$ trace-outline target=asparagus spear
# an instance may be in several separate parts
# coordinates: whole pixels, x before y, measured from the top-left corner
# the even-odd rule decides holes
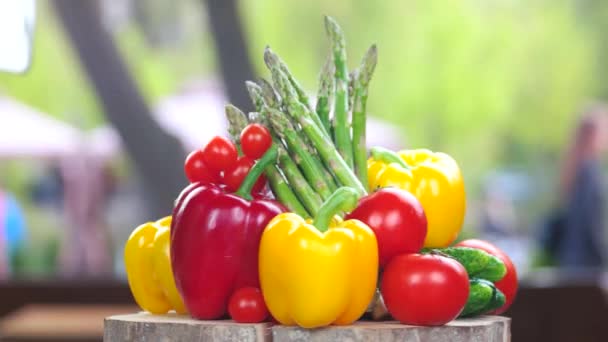
[[[228,130],[230,135],[232,139],[240,150],[240,135],[242,131],[248,124],[248,119],[246,115],[237,107],[231,104],[227,104],[225,107],[225,112],[227,120],[229,124]]]
[[[356,69],[349,73],[348,93],[349,95],[348,108],[353,109],[354,100],[355,94],[355,87],[356,79],[358,76],[358,70]]]
[[[323,202],[321,198],[308,183],[298,168],[285,149],[281,147],[279,150],[279,165],[281,170],[299,199],[304,206],[311,215],[315,217]],[[304,217],[310,216],[309,214]]]
[[[308,217],[310,216],[284,178],[275,165],[270,165],[264,170],[269,181],[270,186],[277,199],[293,212],[295,212],[304,217]],[[225,108],[226,117],[229,123],[229,133],[239,149],[240,149],[240,132],[249,124],[246,116],[240,109],[233,105],[229,104]],[[279,161],[281,153],[282,146],[279,146]]]
[[[355,92],[352,119],[353,147],[354,155],[355,172],[364,186],[368,187],[367,162],[366,137],[366,108],[368,93],[368,86],[374,71],[377,61],[377,49],[374,43],[368,50],[362,61],[358,71],[354,87]]]
[[[279,99],[277,94],[269,81],[263,78],[259,78],[259,84],[262,90],[262,94],[265,102],[269,107],[274,108],[279,108],[280,106],[280,99]]]
[[[250,97],[253,104],[254,104],[256,111],[260,112],[265,102],[264,98],[263,97],[263,91],[261,87],[257,84],[251,81],[246,81],[245,84]]]
[[[286,143],[289,151],[293,152],[293,159],[300,168],[308,181],[319,194],[323,200],[327,199],[333,192],[334,188],[336,188],[335,184],[329,184],[323,175],[325,171],[323,166],[319,159],[309,153],[304,142],[295,129],[294,126],[285,114],[275,109],[265,107],[263,111],[264,115],[268,115],[269,120],[274,130]]]
[[[306,107],[292,96],[287,98],[289,111],[290,115],[294,116],[299,122],[304,132],[310,139],[325,164],[333,173],[342,185],[349,186],[355,189],[362,195],[367,192],[358,179],[335,148],[333,144],[323,132],[306,114]],[[297,137],[297,134],[288,120],[279,112],[271,111],[270,120],[276,131],[280,132],[279,134],[289,135]]]
[[[299,101],[305,105],[310,108],[310,101],[308,96],[306,92],[303,88],[295,78],[284,61],[275,53],[267,46],[265,53],[265,62],[269,68],[276,67],[284,73],[285,73],[289,81],[294,88],[298,96]],[[270,55],[271,59],[267,61],[267,53]],[[267,64],[271,62],[271,65]]]
[[[329,117],[330,111],[330,101],[333,95],[335,85],[333,73],[334,73],[334,67],[332,59],[329,57],[320,74],[319,87],[316,106],[316,112],[321,122],[323,127],[328,134],[330,133],[330,121]]]
[[[264,170],[268,179],[271,190],[276,195],[280,202],[284,204],[288,209],[304,218],[310,218],[311,216],[306,208],[302,204],[299,199],[285,179],[276,165],[270,165]],[[281,165],[281,153],[286,153],[281,147],[279,150],[279,162]]]
[[[349,99],[348,90],[348,71],[346,63],[346,57],[345,40],[343,32],[341,28],[333,18],[326,16],[325,21],[326,30],[330,38],[333,52],[333,58],[335,66],[335,77],[336,85],[334,105],[334,139],[337,149],[348,167],[353,167],[353,155],[348,122],[348,103]]]
[[[304,104],[308,110],[307,113],[310,117],[319,127],[323,127],[321,120],[311,108],[307,96],[303,99],[301,95],[302,90],[299,86],[294,86],[294,83],[291,81],[293,77],[285,67],[280,67],[284,64],[280,59],[270,48],[271,47],[266,47],[264,55],[264,59],[267,66],[270,70],[273,76],[273,80],[278,81],[276,77],[280,74],[286,76],[286,82],[289,83],[289,88],[294,91],[297,97],[298,101]],[[284,88],[277,84],[278,89],[283,100],[284,103],[285,97],[280,88]]]

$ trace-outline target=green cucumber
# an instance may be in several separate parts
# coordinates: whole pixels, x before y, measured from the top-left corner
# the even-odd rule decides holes
[[[496,290],[494,284],[484,279],[472,278],[474,279],[470,279],[470,284],[469,295],[466,303],[460,315],[458,316],[463,317],[472,316],[477,314],[483,311],[487,307],[494,297],[494,294]]]
[[[444,254],[455,259],[464,266],[470,278],[479,278],[491,281],[498,281],[502,279],[506,273],[506,268],[503,262],[498,258],[480,249],[465,247],[449,247],[445,248],[431,250],[430,253]]]
[[[488,306],[483,309],[483,311],[479,314],[484,314],[497,309],[501,307],[505,304],[506,300],[505,296],[497,287],[495,293],[495,294],[492,299],[488,304]]]
[[[507,271],[504,263],[498,258],[490,254],[490,257],[487,263],[485,268],[479,272],[475,274],[475,277],[486,279],[490,281],[496,282],[501,280],[505,276]]]
[[[471,278],[470,283],[469,296],[465,305],[459,317],[470,317],[485,314],[498,308],[504,305],[505,301],[505,297],[503,293],[495,287],[493,283],[487,280],[478,278]]]

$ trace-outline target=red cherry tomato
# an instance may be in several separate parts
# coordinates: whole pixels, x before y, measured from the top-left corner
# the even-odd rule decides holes
[[[506,267],[507,271],[503,279],[495,283],[496,287],[505,295],[506,300],[503,306],[490,313],[491,314],[502,314],[509,308],[515,299],[518,287],[518,279],[516,269],[512,261],[507,254],[489,242],[477,239],[470,239],[459,242],[456,246],[475,248],[483,250],[486,252],[495,256],[502,260]]]
[[[254,159],[260,159],[272,144],[272,138],[269,131],[265,126],[258,124],[249,124],[241,133],[240,138],[241,146],[244,154]]]
[[[247,156],[241,156],[232,167],[227,170],[224,175],[224,183],[227,187],[229,191],[237,191],[243,181],[255,163],[254,160]],[[252,189],[252,193],[257,193],[262,190],[265,184],[266,180],[263,174],[256,182]]]
[[[427,232],[427,220],[422,206],[415,196],[407,191],[395,188],[384,188],[362,199],[355,210],[347,215],[347,219],[357,219],[367,224],[374,232],[377,237],[380,267],[384,267],[394,256],[405,253],[417,253],[422,249]]]
[[[219,181],[220,177],[216,172],[210,170],[205,164],[203,160],[203,150],[195,150],[190,153],[185,160],[184,169],[186,176],[191,183],[199,182],[208,183],[215,183]]]
[[[258,288],[250,287],[245,287],[234,292],[229,301],[228,310],[229,314],[233,320],[239,323],[258,323],[263,321],[268,317],[269,313],[265,303],[261,292]]]
[[[381,291],[386,307],[393,317],[404,324],[431,326],[444,325],[457,317],[464,307],[469,296],[469,278],[463,266],[454,259],[435,255],[403,254],[393,258],[386,267],[382,276],[381,285]]]
[[[232,167],[237,160],[238,154],[236,147],[229,139],[221,136],[216,136],[211,139],[203,149],[203,160],[208,168],[219,173]]]

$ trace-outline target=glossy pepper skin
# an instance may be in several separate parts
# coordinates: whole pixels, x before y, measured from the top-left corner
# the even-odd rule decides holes
[[[423,207],[427,218],[427,235],[423,247],[445,247],[451,244],[456,238],[462,227],[466,208],[464,181],[459,167],[454,159],[445,153],[433,152],[425,149],[405,150],[396,153],[382,148],[372,148],[372,155],[368,162],[369,188],[372,190],[387,187],[396,187],[409,191],[419,200]]]
[[[305,328],[312,328],[326,326],[331,324],[342,325],[350,324],[359,318],[365,311],[372,299],[375,291],[378,273],[378,254],[376,238],[372,230],[359,220],[349,220],[337,223],[325,231],[334,212],[326,205],[337,198],[341,203],[341,210],[349,210],[356,205],[357,192],[350,188],[339,188],[325,203],[312,226],[301,217],[293,213],[285,213],[276,217],[269,223],[262,236],[260,244],[259,265],[261,288],[267,306],[273,317],[283,325],[298,325]]]
[[[174,281],[170,259],[170,233],[171,217],[169,216],[155,222],[149,222],[141,225],[134,230],[127,241],[125,248],[125,265],[130,289],[138,305],[144,310],[154,314],[163,314],[173,310],[179,313],[186,313],[185,307]]]
[[[176,284],[191,315],[198,319],[218,319],[226,314],[229,300],[233,292],[243,287],[259,287],[258,265],[257,261],[260,238],[265,227],[272,218],[286,210],[279,202],[266,199],[251,199],[249,194],[254,183],[263,170],[264,165],[276,161],[276,149],[272,148],[268,152],[274,155],[265,155],[253,168],[236,194],[227,193],[224,187],[212,184],[193,184],[185,189],[179,197],[174,210],[171,240],[171,257]]]

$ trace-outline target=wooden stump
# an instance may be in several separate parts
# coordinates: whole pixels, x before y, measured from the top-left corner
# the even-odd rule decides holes
[[[443,326],[435,327],[422,327],[402,325],[397,322],[376,322],[364,321],[358,322],[351,326],[329,327],[321,329],[305,329],[282,326],[273,326],[272,331],[273,342],[296,342],[310,341],[314,342],[329,341],[345,341],[354,342],[363,341],[378,342],[407,341],[424,342],[428,341],[439,342],[507,342],[511,340],[510,331],[510,318],[496,316],[484,316],[470,319],[460,319]]]
[[[228,320],[218,321],[205,321],[195,320],[187,316],[173,315],[154,315],[146,313],[112,316],[105,319],[104,341],[118,342],[127,341],[206,341],[261,342],[272,341],[270,323],[254,324],[238,324]]]
[[[511,340],[510,329],[510,319],[498,316],[485,316],[469,319],[460,319],[439,327],[420,327],[403,325],[396,322],[378,322],[362,321],[349,326],[335,326],[318,329],[306,329],[268,324],[238,324],[231,321],[197,321],[186,316],[172,315],[152,315],[145,313],[127,315],[113,316],[105,320],[104,342],[125,341],[273,341],[277,342],[324,341],[376,341],[380,342],[403,341],[423,342],[427,341],[464,342],[507,342]]]

